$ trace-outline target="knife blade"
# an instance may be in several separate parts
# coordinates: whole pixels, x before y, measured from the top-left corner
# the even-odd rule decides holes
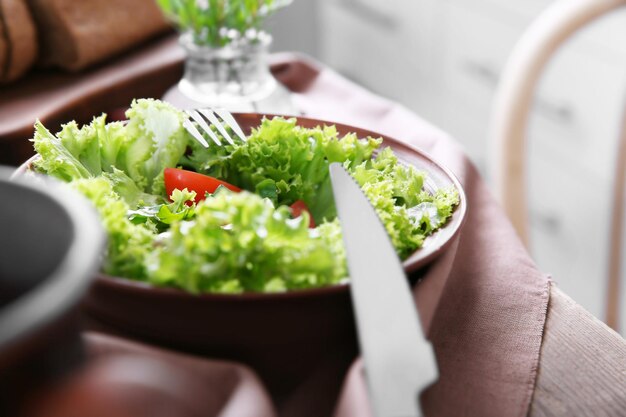
[[[372,409],[376,417],[410,417],[422,415],[418,394],[438,378],[438,370],[432,346],[423,334],[409,284],[397,254],[379,217],[360,187],[347,171],[338,162],[330,165],[330,174],[336,206],[341,225],[346,250],[352,300],[355,312],[359,342],[364,362]]]

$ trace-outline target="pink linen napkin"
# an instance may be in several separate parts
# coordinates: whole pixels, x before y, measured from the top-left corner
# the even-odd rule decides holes
[[[435,348],[440,371],[440,379],[421,398],[427,416],[476,416],[519,417],[527,415],[535,383],[549,295],[547,277],[537,270],[502,210],[457,142],[404,107],[375,95],[306,57],[283,54],[272,57],[274,75],[293,91],[296,105],[306,116],[349,124],[384,134],[419,147],[453,171],[463,185],[468,201],[467,219],[458,242],[429,268],[414,291],[423,324]],[[362,371],[362,363],[357,359],[346,377],[335,415],[339,417],[364,417],[371,414],[367,399],[366,383]]]

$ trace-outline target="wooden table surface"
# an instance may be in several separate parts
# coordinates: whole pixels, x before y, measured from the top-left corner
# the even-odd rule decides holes
[[[533,417],[554,416],[604,416],[609,417],[626,416],[626,340],[584,309],[560,290],[552,285],[535,391],[529,414]]]
[[[181,78],[183,71],[183,51],[177,47],[177,37],[168,36],[156,40],[133,52],[125,54],[108,64],[98,66],[77,74],[58,72],[34,72],[16,83],[0,87],[0,164],[15,164],[24,161],[33,154],[32,144],[26,140],[32,137],[34,121],[38,118],[51,130],[57,131],[61,124],[73,120],[83,123],[90,122],[93,116],[112,109],[128,107],[134,97],[147,97],[160,98],[168,88],[175,84]]]
[[[37,116],[54,130],[61,123],[74,119],[85,123],[95,115],[112,108],[127,106],[133,97],[159,97],[181,77],[183,56],[173,37],[166,37],[147,45],[137,52],[125,55],[110,64],[98,67],[80,75],[68,74],[35,74],[14,85],[0,88],[0,163],[16,164],[32,155],[32,145],[26,140],[32,136],[32,126]],[[626,416],[626,343],[624,339],[586,311],[555,286],[552,286],[534,396],[529,413],[532,417],[555,416]]]

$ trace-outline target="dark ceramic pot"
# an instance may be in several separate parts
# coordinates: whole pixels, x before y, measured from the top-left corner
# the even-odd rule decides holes
[[[16,415],[20,406],[33,393],[60,378],[80,365],[83,355],[79,337],[77,308],[99,266],[105,237],[95,212],[84,199],[52,179],[32,176],[26,176],[9,180],[10,169],[0,167],[0,264],[0,415]]]

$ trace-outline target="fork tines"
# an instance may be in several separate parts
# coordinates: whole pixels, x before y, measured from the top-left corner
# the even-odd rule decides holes
[[[241,140],[245,142],[246,138],[242,130],[232,115],[227,111],[223,109],[218,109],[198,108],[200,109],[185,110],[185,112],[190,118],[186,120],[183,124],[188,132],[206,148],[209,144],[192,121],[196,122],[204,134],[205,132],[217,146],[223,146],[219,138],[211,128],[210,125],[213,125],[226,141],[232,145],[236,144],[224,126],[224,124],[232,129],[232,130]]]

